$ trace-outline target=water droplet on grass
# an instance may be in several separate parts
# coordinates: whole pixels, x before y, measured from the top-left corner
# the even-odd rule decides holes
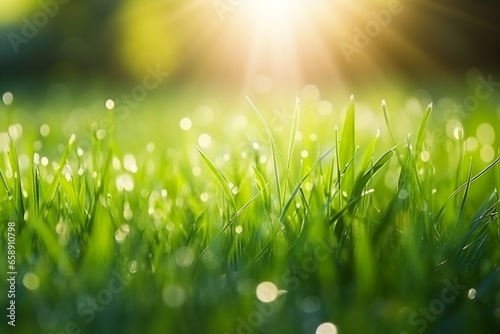
[[[189,131],[192,127],[192,120],[186,117],[184,118],[182,118],[180,122],[180,128],[185,131]]]
[[[133,213],[128,202],[125,202],[124,205],[123,216],[125,220],[131,220],[133,217]]]
[[[424,162],[428,162],[430,160],[430,156],[429,152],[425,151],[422,151],[420,155],[421,160]]]
[[[495,139],[495,131],[493,127],[488,123],[481,123],[477,128],[476,135],[478,142],[482,145],[491,145],[494,143]]]
[[[192,168],[192,174],[195,176],[200,176],[201,174],[201,168],[197,166],[196,166]]]
[[[137,272],[137,261],[134,260],[129,263],[129,272],[132,273],[132,274]]]
[[[185,299],[185,293],[182,287],[175,285],[172,285],[168,286],[164,289],[162,294],[163,300],[167,306],[169,306],[175,308],[179,307],[184,303]]]
[[[22,136],[23,131],[23,127],[19,124],[14,124],[10,126],[9,125],[8,132],[9,134],[12,139],[12,140],[16,141],[15,140]]]
[[[28,289],[31,290],[35,290],[39,288],[40,282],[38,276],[30,272],[29,272],[25,274],[22,281],[24,286]]]
[[[178,249],[175,255],[175,259],[178,266],[185,268],[190,266],[193,263],[194,259],[194,253],[190,248],[186,247],[181,247],[183,248]]]
[[[131,192],[134,188],[134,181],[131,175],[125,173],[118,176],[116,180],[116,186],[119,191],[123,191],[124,190],[128,192]]]
[[[482,147],[480,151],[480,155],[482,160],[487,163],[492,162],[495,157],[495,152],[494,148],[490,145],[486,145]]]
[[[212,142],[212,139],[210,135],[206,133],[204,133],[199,136],[198,141],[199,145],[203,148],[206,148],[210,146]]]
[[[106,133],[103,129],[99,129],[96,133],[96,136],[98,140],[102,140],[106,137]]]
[[[404,189],[401,189],[398,194],[398,198],[401,200],[403,200],[407,198],[408,196],[408,191]]]
[[[13,102],[13,94],[11,92],[7,91],[2,96],[2,100],[5,105],[8,106]]]
[[[139,170],[138,169],[135,158],[132,154],[125,154],[124,158],[123,159],[123,165],[125,169],[133,173],[135,173]]]
[[[50,132],[50,128],[47,124],[43,124],[40,128],[40,135],[41,133],[42,137],[46,137],[48,136]]]
[[[326,101],[323,100],[318,103],[317,108],[318,113],[322,116],[327,116],[331,114],[333,110],[333,108],[330,102]]]
[[[273,301],[277,298],[278,294],[278,289],[276,285],[271,282],[262,282],[257,286],[256,293],[257,298],[261,301],[267,303],[269,303]]]
[[[332,323],[327,322],[327,323],[320,324],[316,330],[316,334],[338,334],[337,327]]]
[[[203,202],[207,202],[208,201],[210,197],[208,193],[205,192],[200,195],[200,198]]]
[[[477,150],[479,146],[477,139],[473,137],[469,137],[465,142],[466,148],[469,152],[472,152]]]
[[[309,313],[313,313],[317,311],[321,308],[321,301],[318,297],[314,296],[310,296],[306,298],[300,303],[300,307],[304,312]]]
[[[111,99],[107,99],[105,103],[106,109],[111,110],[114,108],[115,104],[113,100]]]

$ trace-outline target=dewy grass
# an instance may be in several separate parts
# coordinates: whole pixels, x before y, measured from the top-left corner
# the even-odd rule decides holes
[[[315,333],[317,328],[344,333],[418,333],[425,332],[492,333],[500,328],[500,227],[498,217],[499,158],[478,170],[468,151],[449,149],[447,155],[430,154],[427,128],[432,120],[433,106],[426,107],[415,135],[400,143],[393,131],[385,101],[381,111],[388,127],[370,138],[356,131],[356,104],[351,98],[340,133],[335,124],[317,123],[312,141],[300,140],[315,121],[301,111],[297,100],[288,140],[273,132],[264,113],[249,101],[258,118],[254,125],[268,137],[250,150],[240,149],[255,141],[246,133],[214,137],[221,144],[199,148],[191,137],[170,136],[159,126],[130,141],[129,124],[115,124],[111,114],[108,129],[90,128],[90,142],[81,139],[87,132],[81,131],[68,139],[54,127],[49,138],[37,138],[22,114],[18,116],[26,134],[9,142],[0,165],[0,246],[4,255],[8,222],[16,222],[17,289],[17,326],[7,330],[24,333]],[[465,145],[460,139],[436,144],[435,151],[440,153],[444,146]],[[272,290],[264,292],[265,302],[255,292],[261,283]],[[456,293],[451,303],[446,292],[454,283]],[[43,142],[43,148],[32,149],[35,142]],[[6,256],[1,256],[1,268],[6,268]],[[58,154],[51,149],[63,142]]]

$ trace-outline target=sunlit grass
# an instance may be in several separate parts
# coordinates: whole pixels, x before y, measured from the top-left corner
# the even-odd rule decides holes
[[[317,105],[297,100],[287,117],[275,119],[265,107],[249,99],[247,109],[236,115],[212,115],[203,123],[203,115],[182,113],[164,116],[152,111],[119,120],[102,103],[100,114],[60,116],[50,112],[29,119],[26,112],[3,108],[1,142],[5,150],[0,166],[0,230],[4,236],[9,220],[17,223],[18,313],[21,332],[61,332],[69,321],[85,332],[167,333],[316,333],[384,333],[417,332],[424,325],[411,316],[440,296],[447,283],[457,281],[467,288],[434,319],[425,321],[428,330],[458,333],[484,332],[500,326],[499,262],[500,255],[498,146],[494,128],[481,121],[476,135],[476,125],[455,126],[445,138],[435,138],[435,128],[447,127],[434,117],[434,106],[423,104],[415,115],[391,113],[392,101],[376,106],[370,122],[366,123],[353,98],[340,113],[317,113]],[[120,275],[125,289],[111,294],[111,300],[104,305],[102,292]],[[99,307],[91,318],[85,298],[95,297]],[[484,153],[479,146],[492,146],[493,155]],[[476,138],[476,149],[470,149],[469,138]]]

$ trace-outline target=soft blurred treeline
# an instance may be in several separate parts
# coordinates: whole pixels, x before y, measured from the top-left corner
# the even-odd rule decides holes
[[[212,87],[233,88],[241,86],[253,56],[264,63],[268,58],[259,54],[249,37],[255,27],[250,24],[243,26],[242,22],[248,17],[245,7],[250,1],[191,0],[187,1],[161,0],[134,1],[130,0],[41,0],[3,0],[0,4],[0,88],[6,89],[16,84],[44,85],[48,82],[97,85],[101,82],[108,84],[140,81],[151,67],[169,72],[169,82],[188,87]],[[370,13],[386,8],[390,2],[385,0],[331,1],[320,1],[329,5],[320,17],[312,17],[317,43],[322,45],[321,52],[306,42],[311,39],[298,22],[293,34],[305,36],[296,46],[297,64],[301,71],[301,87],[307,83],[351,86],[355,84],[371,85],[385,81],[402,83],[413,82],[418,86],[426,86],[439,82],[463,84],[463,77],[470,68],[478,67],[487,73],[498,72],[500,53],[497,47],[500,39],[499,6],[497,1],[440,0],[398,1],[405,11],[392,18],[390,25],[372,40],[351,63],[347,62],[338,45],[342,42],[352,42],[355,27],[363,28],[372,18]],[[269,66],[260,64],[251,75],[268,74]],[[276,59],[286,61],[287,52],[275,54]],[[228,10],[228,3],[239,3]],[[224,16],[220,16],[220,8],[224,8]]]

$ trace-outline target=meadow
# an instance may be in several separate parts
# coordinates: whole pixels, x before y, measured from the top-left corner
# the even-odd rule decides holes
[[[288,105],[277,107],[257,99],[241,97],[240,107],[226,108],[213,102],[192,109],[152,94],[139,108],[126,111],[114,101],[95,97],[68,111],[52,101],[27,104],[21,98],[5,96],[0,108],[0,229],[2,310],[10,307],[3,291],[9,291],[7,250],[15,249],[15,287],[16,327],[1,322],[7,333],[310,333],[322,334],[373,333],[495,333],[500,331],[500,197],[499,115],[495,99],[481,102],[474,111],[464,115],[449,110],[464,99],[442,98],[434,100],[420,96],[392,97],[386,101],[380,96],[343,97],[342,101],[319,100],[312,94],[289,99]],[[8,232],[15,234],[15,248],[8,246]]]

